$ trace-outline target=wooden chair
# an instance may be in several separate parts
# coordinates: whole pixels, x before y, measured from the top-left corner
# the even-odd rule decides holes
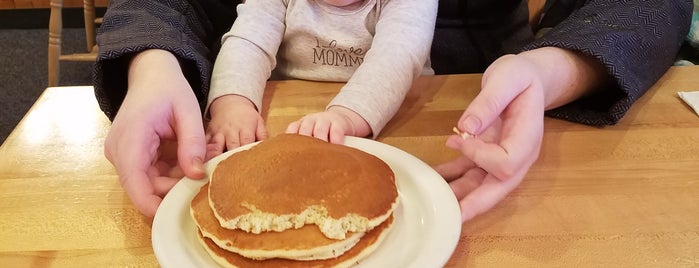
[[[49,26],[48,55],[48,87],[58,86],[60,78],[60,61],[95,61],[97,54],[98,48],[96,44],[96,26],[101,23],[101,18],[96,18],[94,0],[83,0],[83,7],[85,31],[86,43],[86,50],[84,53],[62,54],[61,45],[61,37],[63,25],[62,14],[63,0],[51,0],[50,3],[51,8]]]
[[[547,1],[545,0],[528,0],[529,16],[529,20],[530,26],[535,29],[540,20],[542,15],[543,15],[542,12],[545,6]]]

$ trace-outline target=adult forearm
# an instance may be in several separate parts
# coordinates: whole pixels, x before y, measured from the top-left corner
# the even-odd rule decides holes
[[[158,86],[156,85],[148,85],[162,77],[168,77],[172,79],[184,79],[184,75],[177,59],[171,52],[165,50],[155,49],[150,49],[141,52],[132,58],[128,72],[128,90],[147,90],[151,86]]]
[[[569,50],[555,47],[543,47],[520,53],[519,55],[526,58],[534,63],[539,72],[545,99],[545,109],[548,110],[562,106],[590,93],[604,84],[608,82],[611,78],[606,72],[602,64],[596,59],[590,56]]]
[[[109,118],[113,119],[123,100],[127,89],[127,78],[129,65],[134,55],[149,48],[168,50],[178,57],[183,72],[194,89],[202,107],[205,102],[214,54],[217,50],[221,35],[228,30],[235,17],[235,5],[240,1],[207,0],[189,1],[167,0],[147,1],[115,0],[111,1],[97,35],[97,42],[99,46],[99,53],[95,66],[95,94],[102,109]]]
[[[681,43],[687,32],[691,17],[692,0],[672,1],[657,0],[641,1],[623,1],[602,0],[598,1],[587,1],[586,4],[532,43],[523,48],[529,50],[554,46],[579,52],[600,60],[607,72],[614,79],[607,85],[599,85],[599,90],[590,96],[546,112],[548,116],[585,124],[602,126],[614,124],[619,121],[635,101],[646,92],[669,67],[674,60]]]

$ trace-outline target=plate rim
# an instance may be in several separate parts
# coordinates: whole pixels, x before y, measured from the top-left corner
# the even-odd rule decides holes
[[[427,204],[430,215],[440,215],[439,220],[435,217],[425,217],[432,234],[425,236],[426,240],[418,242],[426,246],[420,246],[420,252],[410,263],[410,267],[440,267],[446,264],[455,250],[461,235],[461,229],[462,225],[458,201],[445,180],[432,168],[423,161],[411,154],[391,145],[371,139],[347,136],[344,145],[356,148],[376,156],[391,165],[396,163],[390,163],[383,158],[391,158],[400,157],[409,161],[411,165],[418,165],[422,172],[427,172],[430,177],[440,178],[439,180],[429,179],[419,179],[409,178],[419,189],[422,194],[427,196],[431,202]],[[161,238],[164,226],[172,225],[171,221],[163,224],[167,215],[162,208],[166,208],[175,201],[170,200],[181,198],[190,199],[192,194],[186,189],[180,190],[180,188],[192,188],[193,192],[208,181],[208,177],[200,180],[191,179],[185,176],[177,183],[163,199],[154,217],[151,229],[151,245],[158,263],[163,267],[167,264],[176,263],[178,267],[196,267],[198,263],[193,263],[193,258],[188,258],[189,254],[171,254],[159,243],[167,241],[172,242],[166,236]],[[249,149],[261,142],[254,142],[226,152],[213,158],[204,165],[209,175],[218,162],[232,154]],[[170,218],[180,219],[184,216],[189,216],[189,209],[177,209]],[[380,151],[382,155],[367,151]],[[428,183],[430,187],[418,187]],[[439,232],[435,232],[438,228]]]

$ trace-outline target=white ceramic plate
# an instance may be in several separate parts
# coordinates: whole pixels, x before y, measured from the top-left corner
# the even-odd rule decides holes
[[[360,262],[359,267],[442,267],[449,259],[459,240],[461,228],[460,211],[457,200],[444,180],[429,166],[415,157],[394,147],[373,140],[351,137],[346,137],[346,145],[354,147],[379,157],[391,167],[395,174],[400,198],[399,205],[395,211],[395,225],[380,247],[367,258]],[[218,267],[202,247],[196,236],[196,226],[190,216],[189,207],[191,200],[206,180],[193,180],[185,177],[172,188],[161,204],[154,218],[152,229],[152,244],[155,255],[161,266],[165,268],[174,267],[182,268],[189,267]],[[251,144],[225,153],[207,162],[206,167],[209,174],[219,161],[236,152],[248,149],[256,144]]]

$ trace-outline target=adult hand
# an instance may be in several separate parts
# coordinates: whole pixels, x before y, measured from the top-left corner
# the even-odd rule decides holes
[[[208,143],[207,148],[207,160],[222,153],[225,149],[230,150],[246,144],[265,139],[269,136],[261,115],[257,111],[253,103],[248,99],[239,95],[227,95],[216,98],[210,106],[211,121],[207,124],[206,137]]]
[[[135,56],[132,60],[129,71],[128,92],[113,122],[105,141],[104,155],[116,168],[122,186],[134,204],[141,213],[149,217],[153,217],[164,196],[183,175],[196,179],[204,178],[205,172],[203,164],[205,155],[206,145],[200,107],[192,89],[185,78],[174,55],[164,50],[147,50]],[[172,152],[176,147],[176,157]]]
[[[291,123],[286,130],[287,133],[296,133],[314,137],[337,144],[343,144],[345,135],[364,137],[369,135],[371,131],[369,124],[358,114],[351,110],[341,106],[332,106],[323,112],[306,115],[299,120]]]
[[[464,139],[457,135],[448,138],[447,146],[460,151],[463,155],[455,160],[436,166],[435,169],[447,180],[459,200],[462,211],[462,220],[466,221],[490,209],[501,200],[519,184],[539,155],[543,133],[543,115],[545,110],[555,108],[571,102],[613,81],[601,62],[593,57],[569,50],[553,47],[543,47],[515,55],[506,55],[495,61],[483,75],[481,92],[467,108],[459,120],[458,127],[461,131],[475,135]]]
[[[454,160],[434,167],[446,179],[460,202],[462,213],[462,220],[466,221],[490,209],[507,195],[520,183],[530,167],[538,157],[543,135],[544,96],[539,72],[536,65],[523,56],[508,55],[496,60],[485,72],[482,79],[482,90],[465,111],[458,122],[458,127],[461,131],[474,135],[463,138],[459,135],[450,136],[447,141],[447,146],[460,151],[464,155]]]

